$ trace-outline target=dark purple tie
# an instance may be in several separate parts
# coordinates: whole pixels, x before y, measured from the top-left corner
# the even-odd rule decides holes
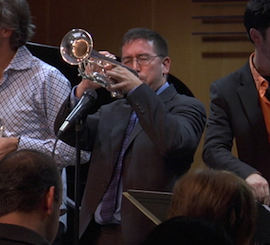
[[[100,213],[101,217],[105,223],[111,220],[116,207],[117,197],[117,193],[120,180],[121,173],[123,160],[124,155],[129,137],[135,124],[136,120],[137,117],[135,112],[133,111],[131,115],[130,120],[128,126],[126,130],[125,137],[122,146],[118,161],[114,172],[113,178],[105,194],[104,193],[103,201]]]

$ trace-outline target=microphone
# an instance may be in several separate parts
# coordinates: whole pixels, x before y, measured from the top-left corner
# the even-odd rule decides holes
[[[95,101],[97,98],[97,94],[95,90],[89,90],[91,89],[84,91],[83,95],[77,104],[67,117],[64,122],[61,126],[58,131],[57,136],[58,137],[67,129],[70,124],[72,124],[80,115],[80,117],[85,116],[84,114],[86,113],[88,108],[92,105],[93,105]]]

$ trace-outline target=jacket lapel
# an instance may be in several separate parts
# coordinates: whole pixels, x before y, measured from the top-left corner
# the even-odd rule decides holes
[[[266,129],[265,125],[262,111],[259,99],[259,96],[253,79],[249,66],[248,62],[243,68],[243,72],[241,72],[241,76],[239,80],[242,81],[240,86],[237,90],[237,92],[239,96],[244,111],[247,116],[248,121],[250,122],[252,128],[256,129],[256,131],[262,128]]]
[[[122,147],[122,144],[125,136],[125,132],[128,125],[132,110],[132,109],[129,104],[125,103],[127,104],[121,104],[115,112],[112,119],[111,124],[115,125],[112,130],[111,137],[112,147],[113,161],[115,164],[117,160]]]

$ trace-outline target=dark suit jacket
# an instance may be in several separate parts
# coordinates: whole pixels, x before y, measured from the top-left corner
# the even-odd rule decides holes
[[[250,70],[249,63],[246,63],[245,66],[224,78],[218,80],[211,85],[211,102],[209,119],[207,125],[204,148],[203,157],[206,164],[212,167],[228,170],[236,173],[244,179],[253,173],[259,171],[270,183],[270,146],[257,90]],[[231,150],[234,137],[236,142],[238,153],[238,158],[231,154]]]
[[[130,137],[124,159],[122,178],[123,182],[123,190],[134,189],[162,191],[171,191],[177,178],[189,169],[196,149],[204,129],[205,121],[205,110],[201,102],[194,98],[178,94],[173,85],[163,91],[159,96],[144,83],[124,99],[119,99],[107,105],[102,106],[98,112],[92,115],[88,115],[84,126],[82,144],[82,149],[92,151],[87,181],[82,202],[80,226],[81,232],[85,230],[91,218],[102,198],[110,182],[121,147],[132,109],[136,112],[139,122],[135,126]],[[147,233],[139,217],[130,212],[122,205],[121,213],[123,234],[127,244],[137,244],[144,238]],[[60,112],[56,124],[56,131],[69,111],[67,102]],[[74,146],[74,128],[61,137],[68,143]]]
[[[50,245],[50,243],[43,237],[39,234],[34,231],[22,226],[10,224],[2,223],[0,223],[0,244],[3,245]]]

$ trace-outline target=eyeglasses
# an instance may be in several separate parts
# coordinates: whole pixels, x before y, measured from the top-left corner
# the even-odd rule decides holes
[[[146,66],[150,64],[156,57],[165,57],[162,55],[157,55],[153,56],[146,54],[141,54],[143,55],[139,55],[135,58],[127,57],[123,59],[122,58],[122,63],[127,66],[132,66],[134,61],[135,61],[139,64],[138,65],[142,66]]]

